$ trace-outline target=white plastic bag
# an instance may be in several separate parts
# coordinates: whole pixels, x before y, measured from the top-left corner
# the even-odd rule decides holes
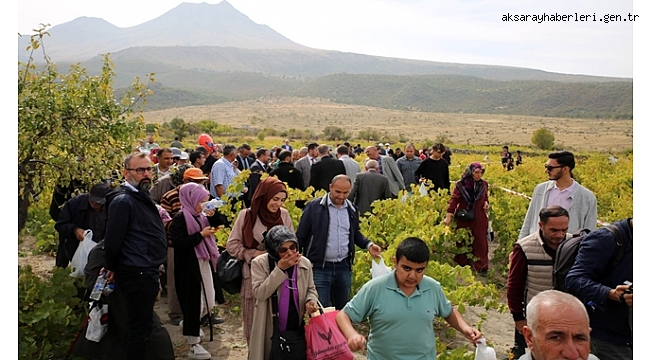
[[[371,267],[371,271],[372,277],[373,279],[386,274],[391,273],[392,269],[386,266],[383,257],[379,257],[379,262],[376,262],[375,259],[370,260],[372,264]]]
[[[428,194],[426,187],[424,183],[425,182],[422,182],[419,188],[419,192],[420,196],[427,196]]]
[[[89,320],[86,333],[86,337],[89,341],[100,342],[101,340],[108,330],[108,304],[102,304],[101,306],[97,305],[92,307],[89,316]]]
[[[492,347],[487,346],[485,338],[481,337],[478,341],[476,345],[477,347],[476,346],[475,360],[495,360],[497,359],[495,351]]]
[[[84,233],[84,241],[81,241],[71,261],[72,273],[69,275],[76,278],[80,278],[84,277],[84,269],[87,263],[88,255],[93,248],[96,244],[92,239],[92,230],[86,230]]]

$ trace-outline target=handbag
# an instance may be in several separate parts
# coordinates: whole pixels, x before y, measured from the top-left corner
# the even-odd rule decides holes
[[[307,360],[328,360],[332,359],[343,360],[353,360],[354,356],[349,348],[347,344],[347,340],[341,332],[336,322],[336,316],[340,310],[328,311],[323,311],[322,306],[319,301],[320,309],[320,315],[314,316],[313,314],[309,321],[305,326],[305,336],[307,343]]]
[[[306,360],[307,356],[307,346],[304,331],[297,331],[293,330],[287,331],[280,331],[279,326],[278,295],[276,290],[271,297],[273,324],[273,330],[271,350],[269,357],[269,360]],[[269,257],[268,259],[270,272],[274,270],[275,265],[274,261]]]
[[[228,251],[224,249],[221,253],[217,261],[217,274],[221,288],[231,294],[236,294],[240,293],[241,286],[243,278],[242,267],[243,260],[239,260],[228,253]]]
[[[457,209],[457,210],[454,216],[456,220],[464,221],[468,222],[474,220],[474,211],[473,206],[472,208],[466,209]]]

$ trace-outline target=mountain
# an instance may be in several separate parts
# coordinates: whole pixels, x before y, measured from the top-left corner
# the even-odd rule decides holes
[[[157,18],[136,26],[121,29],[99,18],[81,17],[67,23],[55,26],[48,30],[51,36],[47,39],[48,53],[53,60],[71,62],[84,61],[103,53],[111,53],[133,47],[153,46],[157,47],[192,46],[208,46],[231,47],[246,49],[280,49],[307,50],[308,48],[293,42],[265,25],[255,23],[225,0],[218,4],[197,3],[183,3]],[[24,50],[28,44],[29,36],[19,37],[19,60],[23,61],[28,58]]]

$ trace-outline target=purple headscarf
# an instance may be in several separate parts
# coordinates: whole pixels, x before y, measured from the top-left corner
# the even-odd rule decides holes
[[[181,205],[181,210],[185,219],[188,235],[192,235],[201,231],[206,227],[210,225],[207,218],[203,214],[196,212],[196,207],[208,197],[209,193],[204,186],[194,183],[188,183],[181,186],[179,192],[179,197]],[[211,261],[214,269],[216,269],[216,264],[219,254],[216,245],[216,241],[213,234],[203,238],[202,242],[195,246],[195,251],[197,258]]]

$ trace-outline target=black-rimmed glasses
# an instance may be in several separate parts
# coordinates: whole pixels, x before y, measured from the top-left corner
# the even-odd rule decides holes
[[[134,171],[138,174],[143,174],[146,172],[152,172],[153,168],[151,167],[140,167],[138,168],[126,168],[126,170],[133,171]]]

